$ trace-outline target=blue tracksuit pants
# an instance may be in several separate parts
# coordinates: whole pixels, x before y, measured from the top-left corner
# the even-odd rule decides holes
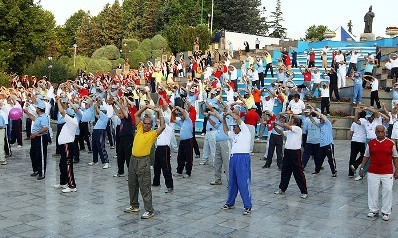
[[[230,206],[235,205],[235,200],[239,190],[244,205],[244,209],[248,209],[252,208],[251,195],[250,189],[251,177],[251,162],[249,153],[240,153],[238,154],[232,154],[230,158],[229,167],[228,195],[228,198],[226,204]]]

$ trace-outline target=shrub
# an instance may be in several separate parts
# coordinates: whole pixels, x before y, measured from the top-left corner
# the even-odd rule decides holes
[[[151,54],[152,49],[151,42],[149,39],[146,39],[142,41],[139,46],[138,49],[139,50],[144,54],[146,58],[145,60],[151,58],[152,52]]]
[[[150,40],[151,44],[151,49],[154,50],[162,50],[162,52],[164,48],[168,48],[167,40],[165,38],[158,34],[159,35],[156,35]]]
[[[24,72],[24,74],[30,75],[30,76],[34,75],[40,79],[44,76],[47,76],[50,81],[50,82],[59,83],[65,82],[72,75],[69,72],[68,68],[65,64],[58,60],[53,60],[51,63],[52,68],[48,67],[50,66],[50,62],[46,59],[41,58],[43,59],[38,59],[28,66]]]
[[[94,74],[99,73],[105,73],[109,72],[112,68],[112,64],[111,61],[105,58],[102,58],[98,59],[89,59],[87,63],[87,65],[86,72],[90,72]]]
[[[103,57],[109,60],[115,60],[120,58],[120,52],[118,48],[116,46],[112,45],[108,45],[100,48],[93,52],[92,58],[103,58]]]
[[[120,58],[116,60],[112,60],[112,62],[111,60],[112,66],[113,69],[118,67],[119,63],[120,65],[121,63],[122,67],[125,62],[125,60],[121,58]]]
[[[1,86],[8,87],[9,87],[12,80],[13,76],[8,74],[4,72],[0,72],[0,88]]]
[[[131,52],[137,49],[139,45],[140,44],[138,40],[132,38],[130,39],[123,39],[122,44],[122,49],[124,53],[125,51],[126,49],[126,52]]]
[[[128,58],[131,66],[135,68],[138,68],[140,62],[145,63],[146,59],[147,59],[145,55],[141,50],[137,49],[138,50],[135,50],[128,55]]]

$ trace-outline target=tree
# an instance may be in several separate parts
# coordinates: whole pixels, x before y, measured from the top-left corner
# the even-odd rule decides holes
[[[214,10],[213,29],[218,29],[245,33],[252,34],[265,35],[268,29],[267,24],[264,17],[261,17],[259,6],[261,6],[261,0],[214,0]]]
[[[142,19],[143,15],[142,14],[144,10],[143,5],[141,0],[124,0],[122,6],[124,18],[123,21],[123,29],[124,33],[123,34],[125,38],[133,38],[140,39],[140,32],[142,29]]]
[[[351,20],[349,20],[348,24],[347,22],[348,32],[352,34],[352,31],[353,25]]]
[[[324,34],[326,31],[330,31],[330,30],[327,26],[321,25],[317,26],[315,25],[311,25],[306,31],[305,40],[310,41],[322,41],[324,38]]]
[[[92,19],[90,15],[87,15],[83,20],[80,27],[79,28],[77,34],[77,43],[78,47],[77,49],[78,53],[83,55],[86,56],[91,56],[94,51],[101,46],[100,41],[100,34],[97,25],[96,25],[94,20]]]
[[[101,45],[115,45],[120,48],[121,47],[121,43],[123,36],[123,12],[121,7],[118,1],[116,0],[112,6],[106,4],[104,8],[95,19],[97,25],[99,29],[100,35],[100,41]]]
[[[281,25],[284,20],[282,16],[283,14],[281,8],[281,0],[277,0],[276,7],[275,11],[271,12],[271,17],[273,20],[269,22],[270,24],[270,26],[269,27],[273,29],[273,32],[268,36],[278,38],[282,38],[286,37],[286,31],[288,30]]]
[[[43,10],[41,6],[35,4],[33,0],[17,0],[13,1],[0,1],[0,15],[2,16],[0,19],[0,49],[2,49],[0,53],[1,58],[0,61],[1,69],[2,68],[9,72],[16,72],[21,73],[26,65],[34,61],[37,57],[44,56],[48,47],[48,42],[54,38],[53,30],[55,26],[55,22],[53,14],[51,12]]]

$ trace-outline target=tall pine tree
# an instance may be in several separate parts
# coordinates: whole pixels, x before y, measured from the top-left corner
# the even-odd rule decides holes
[[[87,56],[91,56],[94,51],[101,46],[100,39],[100,33],[98,27],[95,22],[90,15],[89,13],[83,20],[78,30],[77,35],[76,42],[77,40],[77,46],[78,53]]]
[[[96,23],[99,27],[99,30],[101,37],[100,39],[101,45],[114,45],[120,48],[123,35],[123,12],[121,7],[118,1],[116,0],[112,6],[108,4],[104,7],[103,11],[95,18]]]
[[[123,19],[123,29],[124,33],[123,34],[124,38],[135,38],[140,39],[140,33],[142,29],[142,21],[144,9],[143,11],[143,5],[141,0],[124,0],[122,5],[124,18]]]
[[[269,35],[272,37],[278,38],[282,38],[286,37],[287,32],[287,29],[282,26],[282,23],[284,20],[282,16],[283,14],[281,8],[281,0],[277,0],[276,7],[275,11],[271,12],[271,15],[272,21],[268,23],[270,23],[270,25],[269,27],[273,29],[273,32]]]
[[[264,35],[268,32],[267,24],[264,17],[261,17],[260,11],[261,5],[261,0],[214,0],[213,29],[225,30],[245,33],[250,34]]]

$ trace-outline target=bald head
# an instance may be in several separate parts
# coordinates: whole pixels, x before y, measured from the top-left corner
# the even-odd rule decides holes
[[[377,127],[376,125],[375,135],[376,133],[377,140],[381,140],[385,139],[386,128],[382,125],[378,125]]]

